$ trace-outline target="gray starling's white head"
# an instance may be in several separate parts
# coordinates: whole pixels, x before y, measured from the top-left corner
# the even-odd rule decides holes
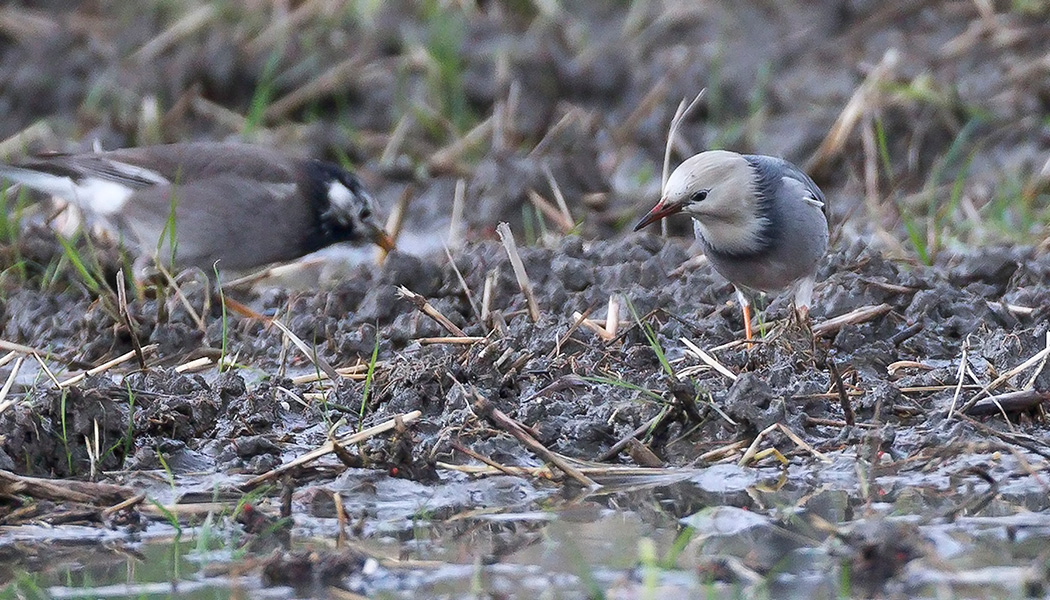
[[[767,218],[761,211],[761,190],[756,189],[757,181],[756,174],[750,163],[742,156],[733,152],[719,150],[703,152],[687,159],[674,170],[669,177],[660,201],[634,229],[638,230],[669,215],[684,212],[696,219],[700,232],[708,243],[722,251],[735,253],[753,251],[763,243],[763,232],[767,225]]]

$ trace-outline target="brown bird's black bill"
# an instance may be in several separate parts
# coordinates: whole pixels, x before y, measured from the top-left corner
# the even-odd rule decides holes
[[[638,231],[643,228],[668,216],[681,212],[683,205],[679,204],[672,204],[660,202],[635,226],[634,231]]]

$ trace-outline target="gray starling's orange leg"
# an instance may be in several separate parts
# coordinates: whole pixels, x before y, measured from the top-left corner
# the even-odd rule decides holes
[[[750,342],[753,338],[753,334],[751,324],[750,304],[743,304],[742,309],[745,328],[745,332],[746,340]]]
[[[750,298],[738,287],[734,286],[738,300],[742,309],[745,328],[746,339],[750,342],[753,338],[753,332],[751,326]]]

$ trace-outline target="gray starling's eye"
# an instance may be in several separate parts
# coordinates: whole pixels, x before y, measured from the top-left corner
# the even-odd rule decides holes
[[[706,199],[709,190],[701,190],[696,192],[691,196],[690,201],[693,202],[700,202]]]
[[[360,213],[360,218],[363,220],[367,220],[371,218],[372,212],[370,208],[364,207]]]

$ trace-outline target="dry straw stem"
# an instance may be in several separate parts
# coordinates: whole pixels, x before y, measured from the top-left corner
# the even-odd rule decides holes
[[[812,158],[807,162],[805,171],[820,175],[835,157],[840,155],[846,143],[865,112],[873,108],[881,85],[890,78],[900,58],[900,52],[895,48],[890,48],[884,54],[877,66],[872,69],[847,103]]]
[[[574,311],[572,315],[576,323],[591,331],[600,337],[604,341],[608,342],[615,339],[616,335],[610,333],[602,322],[586,318],[583,314]]]
[[[241,487],[247,490],[272,479],[290,470],[310,463],[322,457],[335,451],[336,445],[349,447],[396,428],[398,421],[406,425],[418,420],[422,415],[421,411],[417,410],[402,414],[369,428],[337,440],[330,440],[318,448],[266,473],[253,478],[244,483]]]
[[[447,245],[444,248],[450,266],[455,274],[463,292],[469,304],[474,315],[480,321],[484,321],[481,317],[481,313],[474,298],[472,293],[454,259]]]
[[[123,269],[118,270],[116,279],[118,308],[120,317],[129,334],[135,355],[138,359],[140,369],[145,369],[146,367],[144,350],[139,342],[137,329],[128,308],[125,280]]]
[[[745,467],[749,461],[758,454],[758,449],[765,436],[766,436],[774,430],[779,429],[800,448],[804,450],[823,462],[829,464],[832,462],[827,456],[817,450],[807,443],[790,429],[781,423],[774,423],[759,433],[738,462],[738,466]]]
[[[497,232],[506,250],[514,271],[519,286],[527,301],[529,316],[534,323],[540,320],[540,311],[533,290],[532,285],[519,254],[515,240],[509,226],[506,222],[501,222],[497,227]]]
[[[461,329],[431,305],[424,296],[416,293],[403,286],[399,286],[398,291],[399,296],[412,302],[416,307],[420,311],[435,321],[455,337],[470,337]]]
[[[496,269],[488,271],[484,284],[480,319],[483,323],[488,323],[491,312],[491,305],[498,273]]]
[[[138,355],[137,351],[133,350],[82,373],[69,378],[59,383],[59,387],[68,387],[85,379],[89,376],[93,376],[99,374],[108,370],[115,366],[134,358]],[[152,344],[141,348],[141,353],[143,358],[147,355],[151,354],[160,346],[156,344]]]
[[[451,441],[450,444],[453,449],[461,453],[500,471],[505,474],[515,477],[521,477],[525,474],[519,470],[515,472],[512,467],[505,466],[466,447],[457,441]]]
[[[395,244],[400,236],[403,229],[404,219],[410,205],[415,196],[414,192],[415,188],[409,184],[402,192],[394,208],[391,212],[385,224],[384,229]],[[389,252],[383,248],[378,248],[377,253],[377,264],[382,264]]]
[[[704,87],[691,102],[687,102],[684,98],[680,103],[670,124],[666,141],[661,181],[661,196],[665,192],[667,183],[670,173],[670,160],[675,138],[683,120],[694,107],[699,103],[706,91]]]
[[[174,368],[175,372],[180,373],[191,373],[199,371],[211,366],[215,363],[210,357],[201,357],[179,365]]]
[[[655,428],[667,415],[671,409],[670,405],[665,404],[659,412],[653,417],[622,438],[596,459],[600,462],[604,462],[610,460],[619,454],[631,441]]]
[[[287,338],[291,340],[310,361],[333,381],[338,381],[340,378],[339,373],[322,357],[313,350],[301,339],[296,335],[286,326],[277,319],[272,319],[270,322],[283,332]]]
[[[157,269],[165,279],[169,288],[173,290],[176,297],[183,306],[194,321],[201,332],[206,332],[207,328],[205,322],[198,312],[193,306],[174,277],[159,258],[155,257],[154,262]]]
[[[444,344],[461,345],[468,345],[483,341],[487,338],[484,337],[476,336],[467,336],[463,337],[428,337],[420,338],[416,341],[422,345]]]
[[[238,132],[245,130],[249,127],[249,120],[244,116],[224,106],[195,94],[190,101],[190,107],[194,113],[198,116],[206,118],[231,131]]]
[[[466,174],[472,172],[468,167],[458,162],[467,151],[481,143],[493,131],[493,116],[489,116],[457,140],[433,153],[427,163],[427,169],[432,175],[443,174]]]
[[[580,316],[575,317],[573,322],[569,329],[556,340],[555,346],[547,356],[548,359],[552,359],[560,354],[562,346],[566,343],[571,336],[587,319],[595,307],[592,305],[585,310],[582,314],[573,313]]]
[[[1045,361],[1050,355],[1050,332],[1048,332],[1045,347],[1040,351],[1019,365],[1008,371],[984,387],[960,408],[958,412],[968,413],[980,399],[988,395],[1004,383],[1013,377],[1036,365],[1042,363],[1045,367]],[[1035,376],[1026,384],[1026,388],[1031,388],[1034,384]]]
[[[4,366],[9,363],[13,361],[19,357],[19,353],[10,350],[7,354],[0,358],[0,367]]]
[[[891,305],[884,303],[879,305],[872,305],[861,307],[850,312],[827,320],[812,327],[812,331],[815,337],[829,337],[835,334],[846,325],[851,325],[863,323],[870,321],[889,313],[892,309]]]
[[[385,146],[380,156],[379,161],[380,165],[386,167],[392,167],[395,163],[398,155],[409,131],[414,123],[414,119],[411,113],[406,112],[398,121],[388,138]]]
[[[322,9],[331,4],[331,0],[307,0],[290,12],[275,10],[269,25],[245,46],[248,54],[258,54],[272,48],[285,40],[289,35],[289,31],[303,26],[317,15],[323,14]]]
[[[6,496],[27,496],[40,500],[49,500],[57,502],[73,502],[94,505],[109,505],[135,497],[136,493],[130,488],[109,484],[70,480],[55,481],[48,479],[24,476],[0,469],[0,493]]]
[[[563,234],[567,234],[573,229],[574,225],[571,220],[571,218],[567,219],[559,210],[535,190],[529,189],[527,195],[530,202],[548,218],[556,224],[559,229]]]
[[[581,472],[566,459],[548,449],[528,432],[525,427],[498,409],[488,400],[475,391],[475,400],[474,409],[477,414],[486,418],[498,428],[508,433],[528,448],[541,459],[552,464],[586,488],[595,489],[600,486]]]
[[[368,364],[361,364],[350,367],[346,367],[335,369],[340,378],[361,381],[367,378]],[[328,374],[322,372],[318,373],[313,373],[291,378],[293,385],[301,385],[310,383],[314,383],[331,379]],[[377,361],[374,366],[375,371],[386,367],[388,363],[381,361]]]

